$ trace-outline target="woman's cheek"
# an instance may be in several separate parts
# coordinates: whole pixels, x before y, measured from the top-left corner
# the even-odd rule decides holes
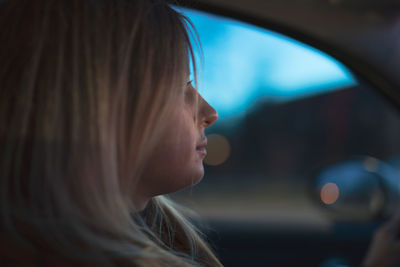
[[[144,174],[143,189],[151,196],[170,193],[177,191],[196,183],[200,180],[204,173],[201,159],[196,158],[196,144],[198,134],[194,125],[193,120],[190,115],[181,113],[170,119],[175,123],[169,124],[169,128],[163,134],[159,144],[154,150],[148,162],[146,170]]]

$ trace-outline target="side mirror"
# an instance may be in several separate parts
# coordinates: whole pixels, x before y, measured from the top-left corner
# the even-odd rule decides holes
[[[386,218],[392,215],[400,207],[400,173],[395,169],[389,165],[377,159],[370,157],[361,157],[339,163],[324,168],[317,172],[313,181],[312,190],[313,200],[323,208],[336,220],[357,221],[367,221]]]

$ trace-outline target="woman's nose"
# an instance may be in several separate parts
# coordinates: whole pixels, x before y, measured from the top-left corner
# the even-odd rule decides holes
[[[201,95],[199,95],[199,120],[201,125],[205,128],[206,128],[213,124],[218,118],[218,114],[214,108],[206,101],[203,99]]]

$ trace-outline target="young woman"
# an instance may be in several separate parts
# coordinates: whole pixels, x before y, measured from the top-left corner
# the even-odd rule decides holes
[[[39,266],[102,265],[145,266],[220,266],[219,262],[192,225],[182,216],[173,203],[160,195],[173,192],[195,184],[202,179],[206,140],[203,130],[217,119],[217,112],[201,98],[189,80],[190,58],[194,62],[187,19],[160,0],[37,0],[33,1],[7,0],[0,3],[0,203],[0,248],[1,264]]]
[[[0,265],[13,266],[222,266],[200,235],[172,202],[161,196],[195,184],[202,179],[206,140],[204,130],[218,119],[215,110],[204,101],[189,81],[189,62],[194,60],[190,39],[190,24],[187,19],[160,0],[5,0],[0,2],[0,254]],[[365,265],[375,266],[399,251],[392,239],[388,238],[396,230],[386,227],[377,238]]]

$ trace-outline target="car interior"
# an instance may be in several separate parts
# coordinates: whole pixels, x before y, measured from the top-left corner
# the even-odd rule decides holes
[[[379,1],[367,0],[271,0],[267,1],[247,0],[184,0],[174,6],[192,21],[200,40],[200,45],[196,47],[199,93],[219,112],[219,121],[208,129],[208,154],[205,160],[205,176],[200,184],[169,196],[178,202],[193,209],[199,215],[193,219],[206,234],[224,266],[359,266],[366,252],[374,231],[396,212],[400,198],[400,90],[400,3],[392,0]]]

